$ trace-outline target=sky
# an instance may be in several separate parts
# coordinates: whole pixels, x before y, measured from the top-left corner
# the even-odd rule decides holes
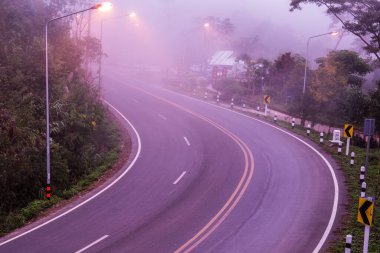
[[[235,27],[234,36],[235,41],[242,37],[257,37],[258,39],[254,52],[250,52],[254,58],[263,57],[273,59],[282,53],[289,51],[305,55],[307,37],[337,30],[341,25],[332,26],[333,22],[331,18],[325,14],[325,9],[312,5],[305,5],[302,10],[289,11],[289,0],[179,0],[112,0],[114,7],[111,13],[99,13],[95,15],[93,27],[99,27],[99,20],[103,19],[104,32],[103,42],[105,50],[110,58],[160,58],[168,58],[169,51],[176,52],[177,56],[191,51],[192,56],[196,54],[196,40],[201,46],[202,36],[202,27],[198,26],[199,21],[208,16],[213,16],[223,18],[229,18]],[[322,36],[311,41],[309,53],[311,61],[325,55],[336,47],[339,38],[330,36]],[[353,49],[353,37],[349,35],[344,35],[337,49]],[[138,20],[132,25],[130,20],[122,16],[133,11],[138,13]],[[212,48],[222,50],[227,48]]]

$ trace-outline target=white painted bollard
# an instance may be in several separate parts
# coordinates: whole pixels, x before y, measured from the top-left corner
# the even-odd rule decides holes
[[[207,100],[208,96],[207,92],[205,92],[204,99],[205,100]]]
[[[347,235],[346,238],[345,253],[351,253],[352,237],[352,235]]]
[[[324,140],[324,134],[322,131],[320,134],[320,144],[323,144]]]
[[[350,166],[353,166],[355,162],[354,163],[355,157],[355,152],[351,152]]]
[[[294,129],[295,125],[295,118],[292,118],[292,129]]]
[[[218,93],[216,101],[218,105],[220,102],[220,97]]]
[[[364,198],[366,197],[366,182],[363,182],[361,185],[361,197]]]
[[[246,108],[246,104],[244,102],[243,104],[243,108]]]
[[[234,106],[234,98],[232,98],[231,101],[230,107],[233,108]]]
[[[338,154],[341,155],[342,151],[342,142],[339,142],[338,145]]]
[[[365,180],[365,173],[366,171],[365,166],[361,166],[360,175],[360,184],[362,184]]]
[[[275,114],[274,117],[274,123],[278,124],[277,123],[277,114]]]
[[[311,130],[311,124],[308,124],[307,127],[307,136],[310,136]]]

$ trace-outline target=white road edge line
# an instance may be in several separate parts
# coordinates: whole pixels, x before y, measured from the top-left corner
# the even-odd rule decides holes
[[[210,105],[214,107],[222,109],[242,116],[269,126],[282,132],[290,136],[299,141],[308,147],[318,155],[325,163],[329,169],[334,183],[334,201],[331,215],[328,224],[322,237],[313,251],[313,253],[318,253],[321,249],[326,241],[328,236],[330,233],[337,214],[338,205],[339,201],[339,187],[336,175],[332,166],[328,160],[317,150],[309,144],[304,141],[298,137],[282,129],[263,121],[249,116],[239,112],[210,103],[188,96],[172,91],[166,89],[160,88],[160,89],[168,91],[170,93],[176,94],[190,99]]]
[[[164,120],[166,120],[168,119],[164,116],[160,114],[158,114],[159,117]]]
[[[28,234],[40,228],[45,226],[54,221],[70,213],[89,202],[100,195],[104,192],[110,188],[123,178],[132,168],[135,164],[140,155],[141,151],[141,139],[136,129],[126,117],[118,110],[107,101],[103,99],[103,101],[119,114],[130,126],[133,130],[135,134],[137,137],[138,145],[138,149],[136,154],[133,160],[126,170],[117,178],[111,183],[103,189],[91,197],[76,206],[61,214],[35,227],[23,233],[5,241],[1,243],[0,242],[0,246],[4,245],[10,242]]]
[[[190,146],[191,145],[188,139],[186,138],[188,137],[184,137],[184,139],[187,145]]]
[[[109,237],[109,235],[105,235],[102,237],[90,244],[80,250],[75,252],[75,253],[79,253],[83,252],[96,244],[100,242],[108,237]]]
[[[178,184],[181,179],[185,176],[186,172],[185,170],[173,184],[175,185]]]

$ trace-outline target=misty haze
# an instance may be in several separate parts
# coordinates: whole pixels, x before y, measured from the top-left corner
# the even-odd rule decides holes
[[[0,0],[0,120],[0,253],[89,252],[177,253],[200,252],[231,253],[380,252],[380,214],[376,201],[380,195],[380,2],[376,0],[269,0],[222,0],[142,0],[97,2],[93,0]]]

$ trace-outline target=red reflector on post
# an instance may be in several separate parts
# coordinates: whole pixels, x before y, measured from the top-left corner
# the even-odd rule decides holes
[[[49,199],[51,198],[51,187],[52,186],[48,185],[46,187],[46,198]]]

